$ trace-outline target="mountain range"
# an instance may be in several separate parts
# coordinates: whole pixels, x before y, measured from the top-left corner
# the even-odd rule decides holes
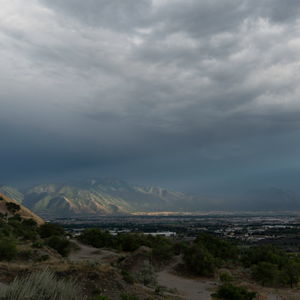
[[[198,199],[185,194],[157,187],[145,187],[132,185],[124,181],[113,178],[103,178],[105,179],[79,181],[66,184],[43,184],[24,189],[18,189],[8,186],[0,186],[0,193],[12,198],[21,203],[37,214],[46,217],[61,217],[121,214],[126,214],[142,212],[151,212],[174,211],[178,212],[193,211],[199,207]]]
[[[149,187],[133,185],[116,178],[106,178],[102,179],[95,179],[53,184],[42,184],[27,188],[19,189],[4,185],[0,187],[0,193],[22,204],[37,214],[43,217],[74,217],[110,215],[140,214],[145,213],[178,212],[182,213],[186,212],[217,211],[291,211],[300,210],[300,205],[299,196],[295,193],[291,191],[273,187],[251,191],[232,199],[210,198],[193,196],[163,188],[157,187]]]

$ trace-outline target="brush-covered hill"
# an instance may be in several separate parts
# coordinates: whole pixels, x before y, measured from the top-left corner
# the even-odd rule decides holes
[[[145,187],[132,185],[124,181],[113,178],[106,178],[99,180],[89,180],[64,184],[44,184],[35,186],[27,189],[19,190],[9,187],[0,187],[0,192],[9,195],[16,195],[15,199],[36,213],[42,216],[68,217],[72,216],[95,215],[128,214],[138,212],[152,212],[173,211],[177,212],[190,211],[199,208],[199,203],[191,197],[182,193],[156,187]]]
[[[0,212],[3,216],[12,217],[16,214],[18,214],[21,218],[22,219],[26,220],[27,219],[32,219],[39,225],[40,225],[44,224],[44,220],[31,211],[27,208],[15,200],[8,197],[2,194],[0,194]]]

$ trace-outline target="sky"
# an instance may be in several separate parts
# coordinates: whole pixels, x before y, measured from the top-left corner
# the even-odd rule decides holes
[[[275,187],[300,192],[299,181],[300,167],[300,1],[293,0],[98,0],[0,0],[0,184],[22,184],[83,178],[114,176],[138,184],[157,185],[196,194],[237,196],[251,190]]]

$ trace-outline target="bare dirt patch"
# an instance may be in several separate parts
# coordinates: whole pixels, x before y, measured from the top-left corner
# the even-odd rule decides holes
[[[109,263],[114,261],[118,259],[119,255],[116,253],[112,251],[103,249],[98,249],[91,246],[85,245],[80,243],[76,240],[72,240],[72,242],[76,244],[79,248],[78,250],[72,252],[69,256],[69,260],[74,261],[93,261],[97,260]]]
[[[174,269],[174,263],[161,271],[157,273],[157,278],[158,284],[165,287],[169,290],[173,291],[179,295],[182,299],[191,300],[208,300],[212,299],[210,295],[211,295],[216,287],[217,283],[215,280],[202,279],[186,278],[178,275],[174,272],[173,267]]]

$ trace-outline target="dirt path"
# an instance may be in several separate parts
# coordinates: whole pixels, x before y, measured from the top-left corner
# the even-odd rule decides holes
[[[118,254],[117,254],[112,251],[101,249],[95,248],[91,246],[85,245],[80,243],[76,240],[72,240],[72,242],[76,244],[80,249],[71,253],[68,258],[72,261],[91,260],[99,260],[108,261],[110,260],[118,257]]]
[[[176,290],[180,296],[184,299],[189,300],[210,300],[212,291],[215,288],[216,282],[208,280],[203,280],[191,279],[178,276],[173,271],[174,264],[157,273],[157,280],[160,285],[172,290]]]

